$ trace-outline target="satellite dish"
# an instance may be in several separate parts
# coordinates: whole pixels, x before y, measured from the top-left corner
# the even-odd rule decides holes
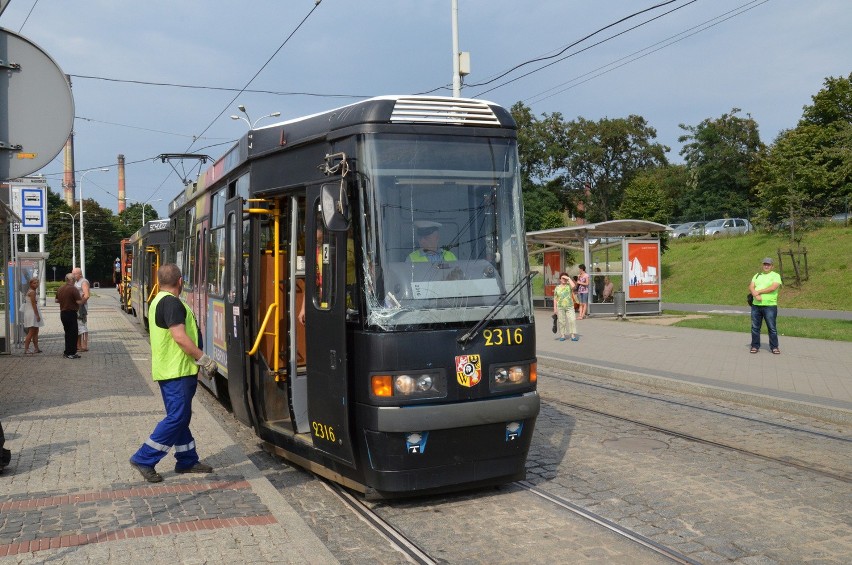
[[[4,180],[26,176],[44,167],[61,151],[73,128],[74,106],[71,90],[62,71],[49,55],[27,39],[10,31],[0,28],[0,180]]]

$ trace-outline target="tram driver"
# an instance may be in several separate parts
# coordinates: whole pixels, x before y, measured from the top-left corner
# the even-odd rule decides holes
[[[447,249],[442,249],[437,246],[440,240],[440,229],[443,225],[437,222],[424,220],[419,220],[414,222],[414,227],[416,228],[419,248],[412,252],[408,256],[408,261],[413,262],[432,262],[434,263],[456,261],[457,257],[452,252]]]

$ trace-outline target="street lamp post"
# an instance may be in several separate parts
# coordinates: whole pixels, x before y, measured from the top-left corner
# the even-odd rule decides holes
[[[79,202],[80,226],[80,265],[83,278],[86,277],[85,252],[84,235],[83,186],[83,180],[88,173],[95,171],[108,172],[109,168],[101,168],[97,169],[91,169],[82,173],[79,184],[80,188]]]
[[[153,200],[142,203],[142,225],[144,228],[145,224],[145,206],[149,206],[154,207],[148,202],[158,202],[162,201],[161,197],[160,199]]]
[[[60,214],[69,216],[71,218],[72,234],[72,269],[77,266],[76,261],[76,250],[75,219],[80,213],[74,214],[64,212],[60,212]]]
[[[236,115],[232,115],[229,117],[233,120],[241,120],[245,121],[252,130],[255,129],[258,122],[263,119],[271,117],[277,117],[282,114],[279,112],[274,112],[267,115],[262,116],[253,122],[251,122],[245,107],[244,105],[239,105],[238,109],[246,115],[246,117]]]

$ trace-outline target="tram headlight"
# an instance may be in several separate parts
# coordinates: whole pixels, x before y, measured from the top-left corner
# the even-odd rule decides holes
[[[412,394],[415,390],[416,382],[414,378],[409,375],[403,374],[396,377],[394,381],[395,385],[395,392],[398,392],[404,395],[408,395]]]
[[[492,369],[491,374],[491,378],[492,390],[500,390],[529,385],[536,382],[536,374],[535,363],[530,364],[520,364],[500,366]]]
[[[408,371],[399,373],[371,375],[371,396],[378,399],[404,399],[437,398],[446,396],[446,379],[441,371],[421,372]]]

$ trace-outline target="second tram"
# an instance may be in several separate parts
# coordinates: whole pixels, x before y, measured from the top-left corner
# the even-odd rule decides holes
[[[413,96],[374,98],[324,113],[252,130],[170,203],[170,246],[184,276],[184,296],[199,320],[206,352],[218,363],[218,372],[204,385],[230,405],[236,418],[255,429],[270,450],[312,471],[373,497],[423,494],[518,480],[525,476],[525,462],[539,408],[536,380],[535,336],[525,239],[515,122],[505,108],[479,100]],[[133,281],[150,274],[145,244],[134,251]]]
[[[160,265],[174,260],[170,253],[172,248],[171,241],[170,221],[166,219],[149,221],[128,240],[132,276],[126,291],[127,297],[128,311],[135,314],[139,322],[147,328],[148,324],[148,307],[159,290],[156,275]]]

